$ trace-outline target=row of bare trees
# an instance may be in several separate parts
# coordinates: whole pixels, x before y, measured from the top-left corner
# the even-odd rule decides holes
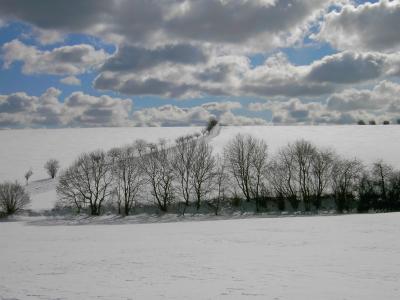
[[[59,197],[64,205],[74,206],[79,211],[87,208],[92,216],[101,214],[105,201],[111,201],[116,205],[119,214],[129,215],[138,204],[149,198],[159,210],[166,212],[174,205],[179,204],[181,214],[185,214],[187,208],[192,207],[198,211],[203,205],[218,214],[223,206],[229,206],[231,199],[242,199],[243,203],[253,204],[257,212],[268,207],[283,210],[319,211],[327,203],[333,204],[339,213],[357,208],[362,212],[370,209],[385,210],[400,210],[400,173],[382,162],[378,162],[369,170],[359,160],[342,158],[332,150],[319,148],[306,140],[299,140],[280,149],[276,155],[269,157],[267,143],[250,135],[239,134],[228,142],[223,151],[223,155],[214,155],[212,147],[204,138],[196,136],[186,136],[178,138],[172,146],[162,142],[155,144],[137,140],[133,145],[121,148],[114,148],[107,153],[99,151],[81,155],[72,166],[62,172],[57,189]]]

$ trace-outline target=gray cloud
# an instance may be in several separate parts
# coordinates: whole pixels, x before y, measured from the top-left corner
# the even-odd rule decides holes
[[[81,44],[83,45],[65,46],[57,48],[50,51],[42,51],[33,46],[28,46],[17,40],[12,41],[4,44],[2,48],[3,52],[4,67],[8,68],[13,62],[20,61],[23,63],[22,71],[26,74],[33,74],[38,73],[58,75],[74,75],[83,73],[93,68],[97,67],[104,62],[108,55],[102,50],[96,50],[90,45]]]
[[[68,85],[81,85],[81,83],[80,79],[74,76],[69,76],[64,78],[63,78],[59,81],[62,83]]]
[[[312,16],[328,2],[315,0],[307,1],[294,1],[290,0],[276,1],[265,1],[260,0],[250,1],[235,0],[219,1],[203,0],[205,1],[191,1],[183,2],[180,9],[175,16],[166,22],[166,27],[169,32],[176,37],[218,43],[222,42],[231,44],[244,43],[253,43],[269,49],[282,43],[284,39],[289,39],[298,33],[295,29],[305,25],[311,16]]]
[[[273,113],[273,123],[296,124],[300,123],[307,124],[355,124],[359,119],[366,120],[375,119],[380,123],[384,120],[389,120],[394,122],[399,118],[400,108],[400,99],[397,97],[400,92],[400,84],[388,81],[382,81],[371,89],[364,89],[360,90],[351,88],[332,95],[328,97],[326,102],[305,102],[295,98],[289,100],[260,102],[249,104],[248,108],[252,111],[260,111],[267,110]]]
[[[64,99],[60,99],[61,91],[55,88],[50,88],[38,97],[28,95],[24,93],[16,93],[8,95],[0,95],[0,127],[64,127],[68,126],[79,127],[110,126],[204,126],[211,117],[217,117],[223,125],[253,125],[266,124],[265,119],[253,118],[234,114],[231,110],[241,108],[240,103],[231,101],[211,102],[198,106],[186,108],[170,105],[143,109],[132,112],[133,102],[129,99],[116,98],[105,95],[97,97],[80,92],[74,92]]]
[[[323,59],[312,64],[307,79],[314,81],[338,83],[344,83],[346,84],[365,81],[378,78],[384,74],[387,56],[376,53],[367,53],[345,52],[334,55],[325,57]]]
[[[222,113],[217,116],[203,106],[197,106],[189,108],[182,108],[172,105],[165,105],[165,106],[142,109],[133,113],[133,121],[136,126],[204,126],[211,117],[217,117],[222,125],[260,125],[268,123],[265,120],[257,118],[251,118],[234,114],[229,110]]]
[[[52,29],[70,31],[80,31],[85,28],[90,27],[97,23],[99,20],[99,14],[103,11],[110,9],[115,4],[108,0],[89,0],[83,1],[75,0],[63,1],[43,0],[39,2],[35,2],[22,0],[2,0],[0,6],[1,15],[6,19],[15,18],[31,23],[43,29]]]
[[[332,110],[342,111],[343,112],[348,111],[369,110],[384,111],[391,112],[391,109],[388,109],[389,106],[396,106],[400,104],[400,100],[398,96],[400,92],[400,85],[389,81],[382,81],[371,90],[365,89],[360,90],[354,89],[347,89],[338,93],[336,93],[330,96],[327,101],[327,107]]]
[[[30,23],[36,27],[49,33],[56,31],[63,33],[79,32],[98,36],[111,42],[134,44],[146,44],[153,47],[157,44],[172,40],[180,42],[190,41],[199,43],[210,42],[220,45],[227,44],[250,49],[254,47],[261,49],[267,49],[296,42],[301,36],[311,21],[315,19],[328,4],[329,0],[283,0],[279,1],[269,0],[225,0],[221,1],[207,0],[202,1],[192,0],[167,0],[163,1],[149,0],[120,0],[58,1],[46,0],[39,3],[28,3],[23,0],[5,0],[0,2],[0,17],[8,19],[16,19]]]
[[[193,64],[204,63],[206,60],[206,56],[199,47],[197,47],[187,44],[179,44],[177,45],[167,45],[154,49],[149,49],[132,46],[125,46],[120,48],[117,53],[108,59],[101,69],[104,71],[118,71],[122,72],[129,71],[137,71],[150,68],[164,63],[187,64]]]
[[[316,35],[316,39],[329,42],[336,48],[341,49],[345,49],[375,51],[391,51],[400,49],[400,36],[398,31],[400,16],[400,1],[396,0],[392,1],[384,0],[372,4],[368,2],[357,6],[350,4],[343,6],[339,12],[333,11],[326,15],[322,24],[320,32]]]
[[[283,53],[278,53],[271,56],[262,64],[252,68],[248,57],[228,55],[213,57],[207,62],[196,65],[169,64],[163,67],[159,67],[154,70],[139,70],[135,72],[115,71],[104,71],[94,80],[94,87],[103,90],[111,90],[130,95],[153,95],[182,98],[203,95],[251,96],[264,97],[316,97],[329,94],[342,89],[342,85],[346,85],[380,79],[389,76],[398,76],[400,68],[400,52],[391,54],[382,54],[374,52],[362,53],[350,51],[327,56],[308,65],[298,66],[291,64]]]
[[[5,113],[15,113],[27,111],[34,109],[36,99],[38,98],[30,96],[29,97],[26,93],[20,92],[18,93],[14,93],[10,95],[6,96],[0,96],[0,112]]]
[[[119,91],[125,94],[132,95],[157,95],[167,97],[182,97],[186,96],[190,89],[190,86],[186,84],[177,84],[173,82],[162,80],[155,78],[151,78],[143,80],[137,80],[132,78],[126,81],[122,84],[118,90]],[[99,86],[95,83],[95,87],[99,88]]]
[[[242,106],[240,102],[226,101],[222,101],[224,102],[209,102],[202,105],[203,108],[210,111],[228,111],[230,110],[242,108]]]
[[[48,127],[79,126],[120,126],[130,124],[130,115],[132,108],[132,101],[128,99],[113,98],[108,96],[103,96],[97,97],[88,95],[81,92],[75,92],[62,101],[59,98],[61,91],[54,88],[50,88],[39,97],[26,95],[25,93],[16,93],[9,95],[0,95],[0,126],[5,127],[39,127],[44,126]]]

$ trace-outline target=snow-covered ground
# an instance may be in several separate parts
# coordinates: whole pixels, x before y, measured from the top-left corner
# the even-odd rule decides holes
[[[216,151],[221,151],[224,145],[234,136],[238,133],[250,134],[258,138],[264,139],[267,143],[271,154],[275,153],[283,146],[298,139],[305,139],[312,142],[318,146],[332,149],[348,158],[352,158],[356,157],[368,164],[380,159],[384,160],[396,167],[400,169],[400,126],[396,125],[380,125],[374,126],[345,125],[341,126],[261,126],[227,127],[222,128],[220,135],[211,141]]]
[[[400,298],[400,213],[319,217],[302,217],[268,218],[216,221],[118,225],[40,226],[22,222],[0,222],[0,299],[206,299],[325,299],[396,300]]]
[[[14,221],[0,222],[0,299],[245,299],[400,299],[400,213],[336,216],[248,218],[233,216],[231,220],[197,221],[208,217],[189,217],[190,222],[172,222],[182,219],[175,216],[157,217],[142,215],[122,219],[108,216],[93,219],[37,217],[19,217]],[[34,172],[31,183],[27,187],[32,199],[31,209],[36,210],[51,209],[56,201],[55,180],[48,179],[43,169],[44,163],[50,158],[57,158],[63,167],[68,166],[81,152],[120,146],[141,138],[151,141],[166,138],[171,141],[177,137],[188,133],[199,132],[202,128],[97,128],[93,129],[20,130],[0,130],[0,180],[23,180],[23,173],[31,167]],[[228,140],[238,133],[249,133],[266,140],[272,154],[289,142],[302,138],[309,140],[322,147],[329,147],[348,157],[357,157],[368,163],[381,158],[400,169],[400,126],[309,126],[273,127],[225,127],[210,141],[216,152],[221,152]]]
[[[63,167],[68,166],[77,156],[83,152],[99,149],[107,150],[113,147],[131,143],[137,139],[144,139],[152,143],[162,138],[172,141],[178,136],[201,131],[199,127],[141,128],[130,128],[42,129],[12,130],[0,130],[0,181],[7,180],[24,180],[23,175],[31,167],[34,173],[32,177],[32,181],[46,179],[47,175],[43,167],[46,161],[51,158],[58,159]],[[302,138],[309,140],[320,146],[330,147],[349,157],[358,157],[368,163],[378,159],[383,159],[400,168],[400,157],[398,153],[400,146],[400,126],[391,125],[387,126],[259,126],[237,127],[223,127],[218,136],[212,139],[212,144],[217,152],[221,151],[228,140],[238,133],[249,133],[255,136],[266,140],[272,153],[289,142]]]
[[[164,127],[158,128],[103,128],[7,130],[0,131],[0,181],[7,180],[18,180],[23,182],[23,174],[31,167],[34,173],[31,179],[31,183],[28,187],[32,200],[30,208],[34,210],[51,209],[56,201],[55,182],[48,179],[43,166],[48,159],[55,158],[59,160],[62,167],[68,166],[80,153],[99,149],[108,150],[113,147],[120,146],[131,143],[137,139],[144,139],[150,142],[155,142],[162,138],[172,142],[176,137],[190,133],[200,132],[202,128],[194,127],[168,128]],[[249,133],[268,142],[270,154],[274,153],[282,146],[301,138],[311,141],[320,146],[334,149],[339,153],[350,158],[357,157],[367,163],[382,159],[400,169],[400,126],[390,125],[388,126],[259,126],[237,127],[222,127],[218,134],[211,139],[211,143],[217,153],[222,152],[223,148],[230,139],[238,133]]]
[[[190,127],[180,127],[168,128],[164,127],[154,128],[145,128],[132,127],[128,128],[80,128],[58,129],[36,129],[14,130],[0,130],[0,181],[7,180],[15,180],[24,181],[24,175],[26,171],[32,168],[34,174],[31,179],[33,181],[49,178],[43,167],[46,161],[52,158],[59,159],[62,168],[70,165],[81,153],[101,149],[106,151],[114,147],[126,145],[131,143],[137,139],[144,139],[150,142],[155,142],[162,138],[172,142],[177,137],[190,133],[200,132],[202,128]]]

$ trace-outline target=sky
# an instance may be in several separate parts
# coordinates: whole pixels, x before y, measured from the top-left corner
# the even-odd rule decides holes
[[[70,0],[0,0],[0,128],[44,128],[122,126],[203,126],[211,118],[217,118],[222,125],[317,124],[356,124],[359,120],[396,123],[400,115],[400,0],[360,1],[290,0]]]

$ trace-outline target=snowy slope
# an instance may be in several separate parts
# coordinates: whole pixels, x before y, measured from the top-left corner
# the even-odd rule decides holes
[[[100,149],[108,150],[113,147],[127,144],[132,142],[136,139],[144,139],[150,142],[154,142],[162,138],[172,141],[178,136],[201,131],[201,128],[191,127],[153,128],[97,128],[75,129],[47,129],[25,130],[6,130],[0,131],[0,181],[7,180],[23,180],[24,173],[31,167],[34,173],[32,180],[39,180],[46,179],[47,175],[42,167],[49,158],[57,158],[63,167],[67,166],[82,152]],[[228,140],[238,133],[249,133],[255,136],[266,140],[272,153],[289,142],[301,138],[307,139],[321,146],[332,147],[340,153],[350,157],[358,157],[368,163],[381,158],[400,168],[400,156],[398,152],[400,148],[400,126],[269,126],[223,127],[218,136],[214,137],[211,143],[219,153]]]
[[[23,181],[25,172],[31,167],[33,171],[32,181],[39,180],[48,178],[43,166],[48,159],[53,158],[58,159],[62,167],[68,166],[80,153],[99,149],[108,150],[113,147],[126,145],[137,139],[144,139],[150,142],[155,142],[162,138],[172,141],[177,137],[189,133],[200,132],[201,128],[192,127],[174,128],[163,127],[159,128],[143,128],[133,127],[129,128],[86,128],[64,129],[37,129],[15,130],[0,130],[0,181],[7,180],[18,180]]]
[[[100,149],[108,150],[113,147],[131,143],[136,139],[145,139],[150,142],[154,142],[164,137],[171,142],[177,137],[189,133],[200,132],[201,128],[192,127],[174,128],[160,128],[106,128],[72,129],[8,130],[0,131],[0,181],[7,180],[18,180],[23,181],[23,175],[28,168],[33,168],[32,186],[27,187],[32,197],[31,208],[35,210],[49,209],[53,207],[56,197],[54,181],[46,180],[48,177],[43,168],[44,163],[50,158],[57,158],[63,167],[67,166],[82,152]],[[334,149],[339,153],[350,158],[357,157],[368,164],[378,159],[383,159],[400,169],[400,126],[390,125],[388,126],[271,126],[223,127],[212,135],[210,142],[214,147],[216,152],[222,152],[223,148],[230,139],[238,133],[248,133],[265,140],[269,146],[269,151],[272,155],[282,146],[301,138],[311,141],[320,146]]]
[[[0,241],[1,245],[0,266],[0,299],[165,299],[310,299],[395,300],[400,299],[400,230],[400,213],[387,214],[335,216],[329,217],[297,217],[154,224],[64,226],[27,226],[22,222],[0,223]]]
[[[368,164],[377,160],[382,159],[394,165],[395,167],[400,168],[400,126],[396,125],[360,126],[357,125],[353,126],[259,126],[237,127],[223,127],[218,137],[212,140],[212,144],[216,151],[220,152],[225,144],[237,133],[250,134],[258,138],[264,139],[268,144],[270,153],[275,153],[280,147],[284,146],[288,143],[302,138],[312,142],[319,146],[334,149],[339,153],[349,158],[357,157]]]

